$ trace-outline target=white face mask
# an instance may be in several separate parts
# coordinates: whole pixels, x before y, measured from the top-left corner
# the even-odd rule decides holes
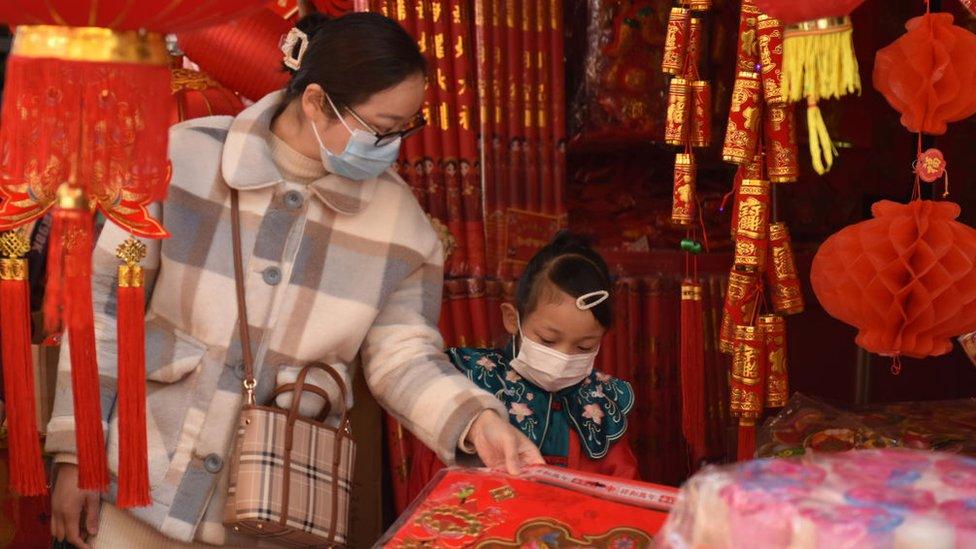
[[[512,368],[520,375],[546,391],[555,392],[577,384],[587,377],[592,371],[599,348],[587,354],[568,355],[527,338],[522,331],[520,319],[518,322],[520,345],[516,356],[511,363]]]

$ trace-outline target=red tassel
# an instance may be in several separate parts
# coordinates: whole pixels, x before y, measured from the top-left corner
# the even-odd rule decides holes
[[[756,426],[753,420],[740,420],[738,431],[737,461],[747,461],[754,458],[756,449]]]
[[[143,275],[142,269],[136,264],[145,256],[145,246],[133,239],[129,239],[119,247],[118,255],[125,263],[119,267],[117,322],[118,360],[118,408],[120,445],[119,456],[119,486],[117,505],[122,508],[145,506],[151,504],[148,470],[147,427],[146,418],[146,388],[144,331],[145,299],[142,281]]]
[[[105,491],[108,486],[108,474],[105,456],[105,445],[100,400],[100,383],[95,348],[93,309],[91,289],[92,218],[80,195],[73,197],[80,202],[72,209],[65,208],[68,198],[61,197],[62,208],[56,210],[52,230],[45,314],[51,323],[61,318],[68,331],[79,473],[79,487],[86,490]]]
[[[680,364],[682,407],[682,431],[691,453],[693,469],[697,469],[698,465],[705,456],[706,452],[705,419],[705,381],[702,290],[700,285],[687,279],[682,285],[681,303]]]
[[[0,260],[0,332],[2,336],[2,352],[10,467],[10,487],[22,496],[38,496],[46,493],[46,483],[36,422],[35,384],[31,351],[29,289],[27,281],[27,261],[21,258],[29,250],[29,244],[20,232],[7,232],[0,239],[4,254],[11,258]]]

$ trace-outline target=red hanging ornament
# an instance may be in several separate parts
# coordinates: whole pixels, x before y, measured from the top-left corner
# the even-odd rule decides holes
[[[316,11],[328,14],[331,17],[337,17],[352,11],[368,11],[368,0],[278,0],[267,3],[267,9],[293,24],[304,15],[311,11]]]
[[[261,6],[267,0],[141,0],[137,3],[130,0],[44,0],[43,2],[27,1],[8,1],[0,3],[0,20],[10,25],[56,25],[76,27],[99,27],[117,30],[146,30],[158,32],[174,32],[203,27],[248,14]]]
[[[872,206],[874,218],[845,228],[827,239],[814,258],[811,274],[813,290],[826,311],[834,317],[858,328],[857,344],[868,351],[887,356],[903,355],[916,358],[946,354],[953,348],[950,338],[976,329],[976,230],[956,221],[961,209],[956,203],[916,200],[908,204],[880,201]]]
[[[730,383],[730,409],[734,417],[739,417],[737,460],[751,459],[755,453],[756,423],[761,416],[765,405],[765,396],[768,355],[765,344],[765,335],[758,327],[746,325],[737,325],[735,329],[734,349]]]
[[[266,9],[231,22],[177,35],[180,48],[206,73],[229,89],[240,94],[250,100],[256,101],[271,92],[283,88],[288,81],[289,73],[282,68],[282,53],[279,46],[282,38],[293,25],[270,10]]]
[[[953,16],[948,13],[928,13],[909,20],[906,24],[908,32],[877,53],[873,77],[874,86],[886,99],[893,108],[902,114],[901,122],[909,131],[937,135],[945,133],[948,123],[964,119],[976,113],[976,35],[958,26],[953,25]]]
[[[20,231],[9,231],[0,236],[0,251],[4,257],[0,262],[0,328],[2,352],[10,468],[9,484],[15,492],[22,496],[36,496],[46,494],[46,483],[36,423],[35,384],[31,350],[30,313],[27,261],[24,257],[31,248],[27,239]]]
[[[0,2],[0,21],[17,28],[6,71],[0,144],[0,230],[10,230],[38,218],[53,207],[54,217],[49,250],[45,316],[50,328],[65,326],[69,337],[80,488],[103,491],[108,485],[96,358],[91,288],[92,221],[95,210],[135,235],[154,239],[169,236],[160,223],[147,214],[147,204],[164,198],[170,175],[167,147],[171,95],[162,92],[170,83],[169,61],[162,34],[207,25],[258,7],[260,0],[145,0],[134,4],[131,0],[48,0],[44,2]],[[129,424],[138,420],[120,411],[119,424]]]
[[[934,148],[930,148],[923,152],[919,153],[915,165],[915,171],[921,181],[928,183],[932,183],[942,177],[946,172],[947,163],[941,151]]]
[[[791,24],[825,18],[842,17],[848,15],[865,0],[753,0],[763,13],[780,20],[783,24]]]
[[[129,419],[119,424],[119,437],[120,455],[118,475],[119,479],[119,489],[116,503],[121,508],[150,505],[151,501],[149,488],[146,414],[145,349],[144,339],[145,295],[143,286],[144,272],[138,264],[146,256],[146,245],[130,237],[119,246],[116,256],[124,263],[118,267],[117,298],[118,404],[119,417]]]
[[[221,85],[207,75],[201,72],[182,68],[177,68],[171,70],[171,90],[175,99],[170,117],[171,124],[195,118],[218,115],[227,115],[234,116],[244,109],[244,105],[239,96]]]
[[[681,324],[680,341],[680,374],[682,413],[682,432],[689,447],[694,469],[705,458],[706,450],[705,421],[705,378],[703,324],[704,320],[701,285],[691,280],[685,280],[681,287],[681,301],[680,320]]]

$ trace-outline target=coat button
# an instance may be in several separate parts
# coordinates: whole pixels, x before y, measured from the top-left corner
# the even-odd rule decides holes
[[[265,283],[273,286],[279,284],[281,280],[281,271],[278,267],[272,266],[266,268],[263,272],[262,276]]]
[[[286,208],[290,210],[295,210],[301,207],[304,201],[304,199],[301,193],[297,191],[292,190],[285,193],[283,197],[283,203]]]
[[[218,455],[213,453],[206,456],[203,461],[204,467],[209,473],[215,474],[219,472],[222,468],[223,464],[223,459]]]

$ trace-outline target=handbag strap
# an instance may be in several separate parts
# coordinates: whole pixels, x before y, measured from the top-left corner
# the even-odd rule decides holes
[[[245,292],[240,223],[239,195],[236,189],[231,188],[231,215],[234,267],[237,303],[239,318],[239,337],[242,350],[242,356],[244,367],[243,389],[248,404],[254,404],[254,390],[256,383],[254,375],[252,350],[251,345]]]
[[[340,482],[339,471],[343,448],[343,440],[349,438],[345,385],[334,369],[324,364],[315,364],[304,367],[294,385],[293,404],[286,421],[288,446],[284,456],[281,524],[285,526],[289,517],[288,506],[290,486],[291,460],[291,442],[293,434],[294,423],[306,377],[311,368],[320,368],[332,377],[338,385],[342,400],[343,412],[336,438],[331,471],[333,485],[331,503],[331,526],[327,540],[328,545],[332,546],[335,542],[338,513]],[[245,294],[240,222],[239,192],[231,187],[231,215],[233,250],[236,292],[239,317],[239,334],[245,371],[243,388],[247,404],[254,404],[254,390],[256,386],[254,372]]]

